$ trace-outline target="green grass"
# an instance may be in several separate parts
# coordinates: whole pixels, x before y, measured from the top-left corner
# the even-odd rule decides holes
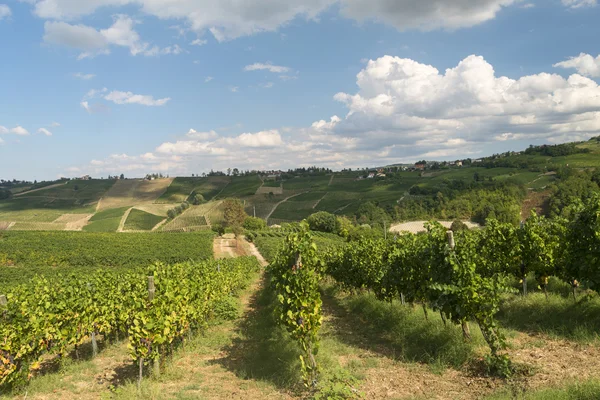
[[[360,347],[405,362],[417,362],[429,364],[435,372],[448,367],[461,368],[474,357],[476,348],[485,342],[475,325],[470,326],[473,338],[471,342],[465,342],[462,336],[461,328],[450,323],[445,327],[440,316],[429,309],[428,321],[420,307],[413,308],[409,305],[402,306],[398,300],[391,304],[377,300],[373,294],[365,293],[350,295],[341,291],[336,284],[323,284],[324,301],[331,312],[339,317],[347,320],[347,326],[340,326],[335,331],[341,340],[350,345]]]
[[[157,199],[155,203],[180,203],[187,200],[192,191],[202,195],[207,201],[212,199],[217,194],[230,182],[230,178],[225,176],[215,176],[213,177],[207,177],[203,178],[199,177],[179,177],[175,178],[164,194]]]
[[[596,379],[586,381],[571,383],[565,387],[559,388],[548,388],[532,392],[521,393],[507,390],[503,390],[500,392],[485,398],[485,400],[598,400],[600,397],[600,380]]]
[[[132,209],[124,225],[124,230],[144,230],[148,231],[166,218],[156,215],[140,210],[136,209]]]
[[[600,342],[600,298],[596,295],[586,295],[580,294],[576,304],[572,297],[566,297],[559,294],[549,293],[547,301],[543,293],[529,293],[526,297],[518,296],[512,296],[502,303],[498,317],[503,326],[530,333],[542,333],[554,337],[559,337],[584,343]]]
[[[313,204],[320,199],[327,193],[325,192],[307,192],[309,193],[304,193],[289,199],[288,201],[291,202],[312,202],[312,205]]]

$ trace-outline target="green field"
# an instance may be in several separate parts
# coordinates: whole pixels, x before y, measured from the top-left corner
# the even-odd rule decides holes
[[[164,194],[157,199],[156,203],[180,203],[187,200],[191,193],[194,191],[198,194],[201,194],[207,201],[210,200],[229,184],[231,178],[224,176],[215,176],[213,177],[179,177],[175,178]]]
[[[124,214],[130,207],[120,207],[122,208],[110,209],[98,212],[91,218],[89,223],[83,228],[84,231],[89,232],[116,232],[119,226],[121,220]]]
[[[262,185],[262,181],[259,179],[258,175],[252,175],[250,176],[232,177],[230,182],[223,190],[218,196],[219,199],[224,199],[230,197],[236,197],[253,196],[256,192],[258,188]]]
[[[153,230],[151,229],[166,218],[156,215],[140,210],[136,209],[132,209],[127,218],[125,222],[123,230],[127,231],[132,230],[139,230],[148,231]]]

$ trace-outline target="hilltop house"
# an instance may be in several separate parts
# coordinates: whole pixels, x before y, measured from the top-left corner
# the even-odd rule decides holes
[[[425,163],[417,163],[415,164],[415,168],[416,170],[420,170],[422,171],[426,169],[427,164]]]

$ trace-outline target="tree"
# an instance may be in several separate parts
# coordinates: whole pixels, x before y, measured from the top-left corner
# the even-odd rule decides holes
[[[244,209],[243,203],[238,199],[226,199],[223,204],[224,206],[224,223],[226,227],[242,226],[245,220],[248,216]]]
[[[252,217],[249,216],[244,220],[243,227],[248,230],[261,230],[266,228],[266,221],[260,218]]]
[[[336,231],[336,216],[327,212],[321,211],[311,215],[306,219],[311,230],[332,233]]]
[[[124,174],[121,174],[120,177],[121,180],[125,179],[125,178]]]
[[[467,230],[469,229],[467,225],[463,222],[460,220],[454,220],[450,228],[453,232],[464,231],[462,230]]]

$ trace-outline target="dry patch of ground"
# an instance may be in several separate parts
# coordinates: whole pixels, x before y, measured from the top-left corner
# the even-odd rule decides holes
[[[236,239],[233,234],[226,234],[221,237],[215,237],[213,245],[213,251],[215,259],[226,258],[230,258],[247,255],[245,251],[244,245],[242,244],[243,240]]]
[[[70,231],[81,231],[83,228],[89,221],[93,214],[64,214],[54,221],[54,223],[62,223],[66,224],[65,230]]]
[[[60,183],[43,187],[44,188],[41,188],[30,190],[25,191],[14,194],[13,198],[14,197],[16,197],[28,194],[35,192],[53,188],[59,187],[69,182],[63,182],[65,183]]]
[[[7,230],[8,230],[16,223],[14,222],[4,221],[0,221],[0,231]]]
[[[409,232],[415,234],[421,232],[426,232],[425,224],[430,221],[411,221],[392,225],[388,231],[395,233],[405,232]],[[480,225],[469,221],[462,221],[471,229],[480,227]],[[436,221],[448,229],[451,226],[453,221]]]
[[[539,215],[547,215],[549,211],[549,200],[551,196],[551,190],[537,191],[533,191],[529,190],[526,198],[523,203],[521,211],[521,219],[527,219],[530,215],[531,210],[533,210]]]

